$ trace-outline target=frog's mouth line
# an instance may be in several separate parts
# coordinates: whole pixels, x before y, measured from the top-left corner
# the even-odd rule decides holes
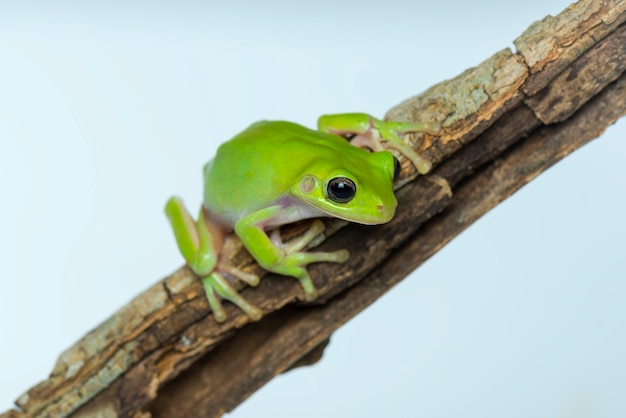
[[[315,208],[319,210],[323,214],[322,216],[338,218],[346,221],[366,225],[377,225],[384,224],[390,221],[395,214],[395,210],[397,206],[397,201],[396,204],[392,206],[377,205],[378,212],[374,215],[370,215],[361,211],[354,211],[354,205],[346,207],[345,211],[343,210],[332,212],[324,208],[320,205],[314,204]],[[339,205],[334,207],[340,207]]]

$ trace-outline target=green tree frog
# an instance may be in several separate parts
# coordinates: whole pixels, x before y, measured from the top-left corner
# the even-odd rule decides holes
[[[323,231],[323,223],[318,220],[301,237],[283,244],[277,227],[307,218],[332,217],[363,224],[382,224],[392,219],[397,204],[392,185],[400,170],[399,162],[387,149],[394,149],[411,161],[422,175],[430,170],[430,163],[412,150],[401,138],[404,133],[418,131],[436,133],[439,129],[436,123],[415,123],[384,122],[366,114],[323,115],[318,121],[318,131],[285,121],[262,121],[254,124],[220,146],[214,159],[204,166],[204,199],[198,218],[195,222],[178,197],[171,197],[166,205],[165,211],[173,229],[179,249],[189,266],[201,279],[215,319],[221,323],[227,318],[220,299],[234,303],[253,320],[261,319],[262,311],[244,299],[227,279],[239,279],[252,286],[258,285],[259,277],[228,265],[222,245],[224,236],[233,230],[256,261],[266,270],[298,279],[303,287],[305,300],[316,299],[317,293],[306,268],[309,263],[324,262],[343,263],[349,255],[346,249],[333,252],[306,252],[301,250]]]

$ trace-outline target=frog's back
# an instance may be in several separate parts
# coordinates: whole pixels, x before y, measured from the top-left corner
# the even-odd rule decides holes
[[[236,220],[254,211],[273,204],[286,194],[294,183],[299,181],[302,174],[312,162],[320,158],[337,158],[337,147],[345,147],[354,148],[341,138],[334,135],[312,130],[294,123],[281,121],[262,121],[256,123],[220,146],[214,159],[204,167],[204,206],[215,216],[219,216],[224,222],[232,225]]]

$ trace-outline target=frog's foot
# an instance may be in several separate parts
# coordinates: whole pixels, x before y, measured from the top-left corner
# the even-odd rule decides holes
[[[272,271],[277,273],[294,277],[300,281],[304,291],[306,301],[312,301],[317,298],[318,293],[307,271],[306,266],[311,263],[326,262],[343,263],[349,258],[349,254],[348,250],[344,249],[333,252],[297,252],[287,255],[280,264],[272,267]]]
[[[404,134],[412,132],[423,132],[434,135],[440,131],[440,124],[435,122],[406,123],[380,120],[369,115],[368,114],[356,114],[324,115],[318,121],[318,129],[346,137],[353,146],[368,148],[375,152],[387,149],[394,149],[411,161],[420,174],[426,174],[432,169],[432,163],[414,151],[402,138]]]
[[[236,305],[254,321],[261,319],[262,315],[262,310],[251,304],[238,293],[219,272],[215,271],[209,275],[201,279],[210,305],[217,322],[223,322],[228,318],[222,306],[220,299],[224,299],[229,301]]]
[[[211,307],[218,322],[222,322],[227,318],[222,308],[220,300],[225,299],[235,304],[253,320],[258,320],[262,317],[262,313],[259,309],[248,302],[232,287],[231,282],[224,275],[232,279],[237,279],[249,285],[254,287],[258,285],[260,281],[260,277],[258,275],[246,272],[233,266],[226,261],[232,248],[225,246],[215,269],[210,275],[203,278],[203,284]]]
[[[304,252],[300,251],[324,231],[325,227],[323,222],[319,219],[314,221],[309,229],[299,237],[287,243],[283,243],[279,234],[278,229],[273,231],[271,235],[272,242],[286,254],[284,258],[273,266],[268,266],[270,270],[280,274],[287,275],[297,278],[300,282],[303,288],[306,300],[311,301],[317,298],[317,291],[311,279],[305,266],[312,263],[323,262],[327,262],[344,263],[349,257],[349,253],[346,249],[333,252]]]
[[[259,284],[260,280],[259,276],[255,274],[249,273],[237,268],[232,265],[234,257],[241,247],[240,245],[235,245],[240,243],[239,239],[234,236],[229,236],[224,242],[220,252],[219,258],[217,263],[216,270],[229,276],[240,280],[250,286],[255,287]]]
[[[351,143],[356,146],[371,148],[377,151],[384,149],[394,149],[411,161],[420,174],[427,174],[432,168],[432,163],[413,150],[403,139],[404,134],[412,132],[420,132],[435,133],[439,131],[439,124],[433,123],[411,123],[387,122],[371,117],[370,118],[367,130],[351,139]]]

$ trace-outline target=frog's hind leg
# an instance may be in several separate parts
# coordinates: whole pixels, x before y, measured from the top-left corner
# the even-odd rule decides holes
[[[182,201],[176,197],[172,197],[168,201],[165,207],[165,212],[169,220],[176,239],[179,250],[190,267],[195,273],[201,276],[209,274],[214,268],[217,262],[218,253],[221,246],[222,238],[221,232],[212,233],[210,225],[208,222],[205,212],[201,210],[197,221],[194,221],[192,217],[185,207]]]
[[[219,322],[226,321],[226,315],[221,304],[220,297],[235,304],[253,320],[261,319],[262,314],[260,310],[249,303],[235,290],[220,272],[229,274],[253,286],[258,284],[259,278],[254,275],[241,271],[218,261],[222,257],[223,239],[222,231],[211,222],[206,211],[201,209],[197,221],[194,221],[180,199],[173,197],[166,203],[165,212],[169,219],[180,251],[190,268],[201,278],[207,297],[215,318]]]

